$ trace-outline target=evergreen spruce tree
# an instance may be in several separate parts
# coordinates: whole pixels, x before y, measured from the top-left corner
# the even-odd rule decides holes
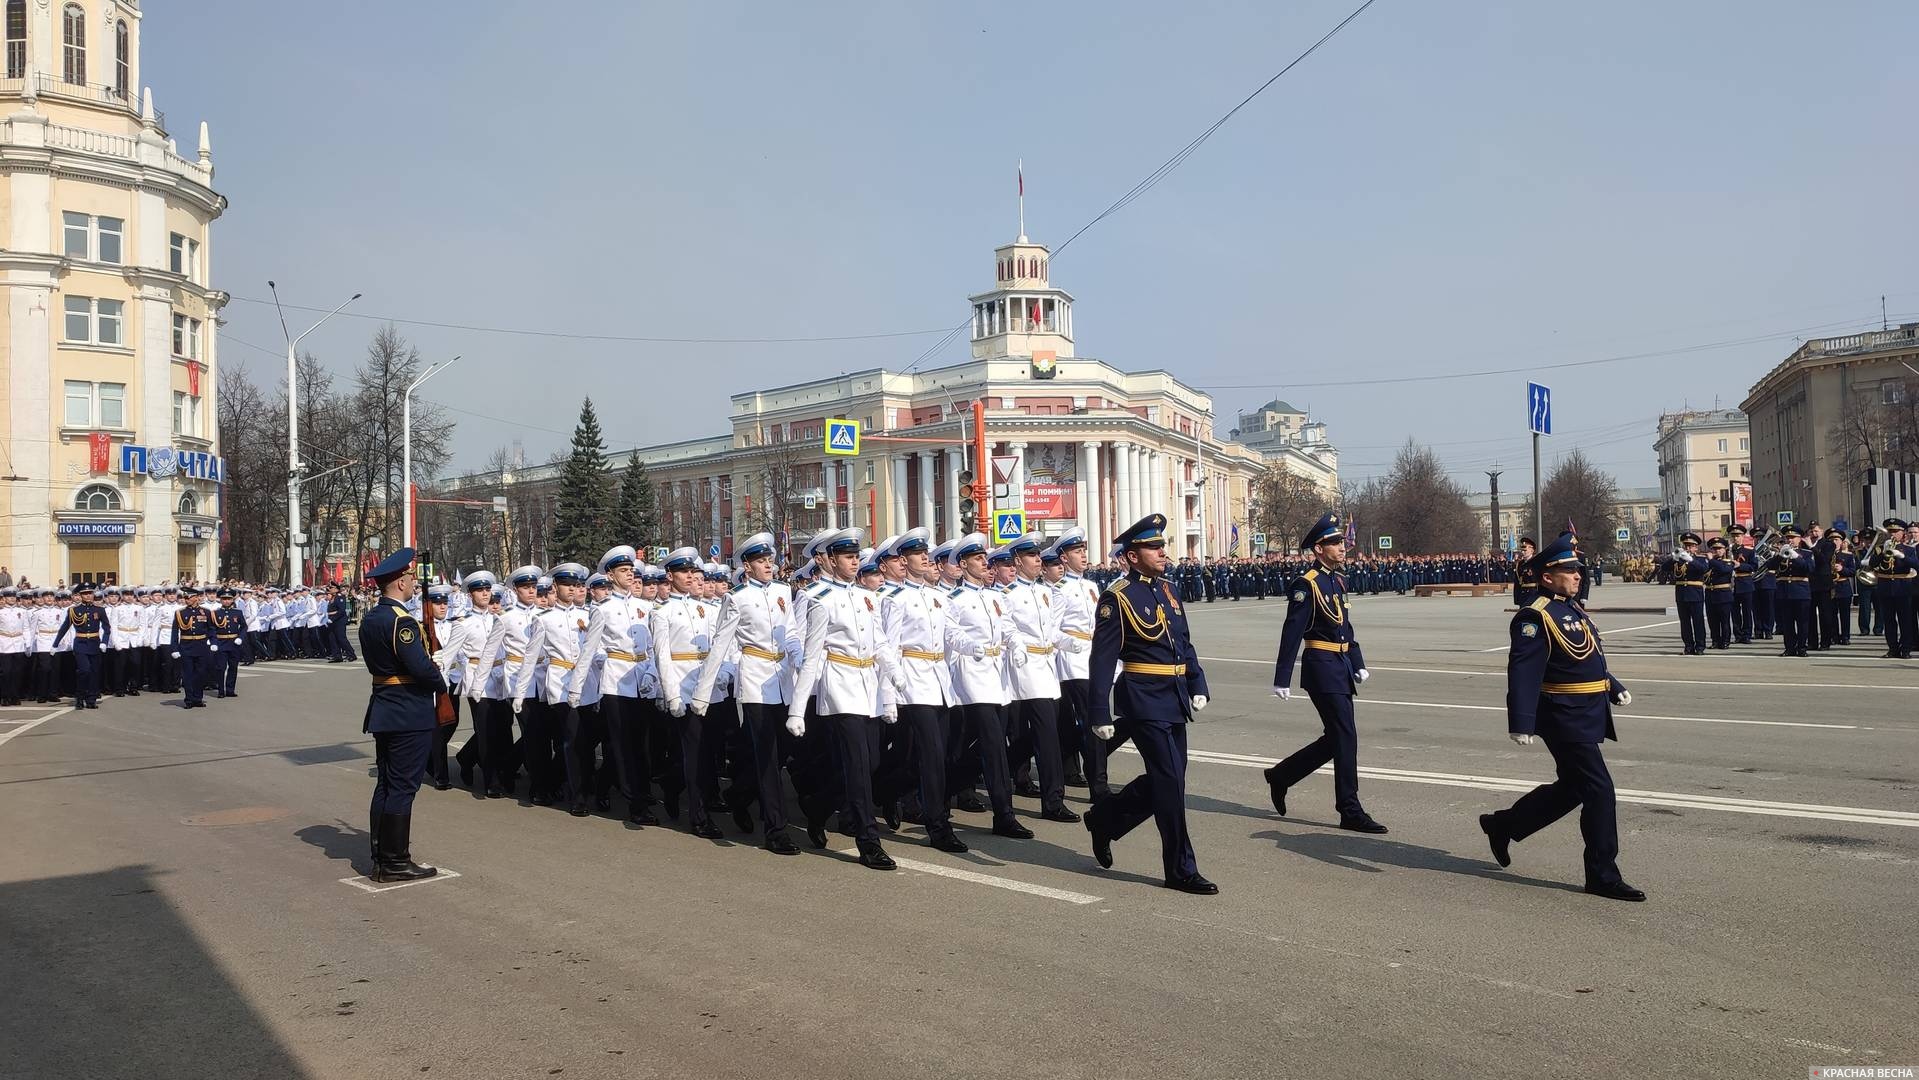
[[[596,564],[601,554],[609,547],[614,506],[614,485],[606,460],[606,451],[602,434],[592,402],[589,397],[584,402],[572,440],[571,452],[563,468],[552,535],[552,550],[555,561],[575,561],[590,565]]]
[[[630,453],[621,483],[613,521],[613,538],[608,546],[619,544],[631,545],[643,551],[646,546],[659,544],[658,515],[655,493],[650,477],[636,450]]]

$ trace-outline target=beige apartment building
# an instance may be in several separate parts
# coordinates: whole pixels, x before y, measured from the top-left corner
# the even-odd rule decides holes
[[[974,470],[972,404],[981,402],[995,473],[998,509],[1024,509],[1029,532],[1044,538],[1081,526],[1101,552],[1119,532],[1150,512],[1166,513],[1176,554],[1198,556],[1249,555],[1248,493],[1265,464],[1252,448],[1216,436],[1212,398],[1162,370],[1126,371],[1103,361],[1074,355],[1073,297],[1050,283],[1048,249],[1023,237],[994,251],[994,287],[971,297],[970,360],[929,370],[872,369],[732,395],[729,431],[713,437],[638,449],[656,488],[665,522],[660,544],[718,545],[723,555],[760,528],[782,533],[790,551],[819,529],[858,525],[871,539],[923,524],[943,539],[959,532],[962,471]],[[858,419],[863,437],[857,455],[829,456],[824,445],[828,419]],[[500,489],[501,475],[483,472],[443,483],[442,492],[486,495]],[[519,470],[513,482],[548,490],[557,486],[558,465]],[[609,460],[620,469],[628,456],[619,450]]]
[[[1660,494],[1659,531],[1667,548],[1678,534],[1689,531],[1704,535],[1717,533],[1734,523],[1736,484],[1751,478],[1750,432],[1746,415],[1738,410],[1686,410],[1661,415],[1656,431],[1654,447],[1659,461]]]
[[[40,585],[59,580],[134,583],[214,576],[219,542],[219,488],[224,466],[216,443],[217,319],[227,296],[209,287],[210,226],[227,204],[212,188],[213,168],[206,126],[201,124],[196,156],[181,156],[140,80],[141,6],[133,0],[4,0],[4,79],[0,79],[0,185],[6,241],[0,245],[0,402],[0,470],[0,563]]]
[[[1770,523],[1780,509],[1794,511],[1798,522],[1846,519],[1855,527],[1863,524],[1863,471],[1868,468],[1914,469],[1919,448],[1899,444],[1899,434],[1873,429],[1873,417],[1880,409],[1906,405],[1912,386],[1919,381],[1919,323],[1906,323],[1896,328],[1807,341],[1756,383],[1741,406],[1751,422],[1754,498],[1758,520]]]

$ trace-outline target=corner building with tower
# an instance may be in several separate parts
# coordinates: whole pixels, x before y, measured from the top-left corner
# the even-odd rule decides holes
[[[0,564],[40,585],[63,580],[130,584],[214,577],[218,567],[221,461],[216,425],[217,321],[227,297],[210,286],[210,228],[228,204],[214,189],[208,127],[199,124],[196,153],[182,156],[140,75],[141,7],[135,0],[3,0],[4,78],[0,78],[0,198],[6,239],[0,249],[0,450]]]

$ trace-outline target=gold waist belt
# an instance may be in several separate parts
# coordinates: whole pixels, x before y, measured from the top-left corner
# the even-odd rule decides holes
[[[1797,576],[1780,576],[1776,578],[1779,582],[1798,583],[1804,583],[1809,581],[1809,577]]]
[[[944,652],[903,648],[899,651],[903,657],[907,658],[938,662],[945,660]]]
[[[645,653],[635,653],[626,651],[609,649],[606,653],[607,658],[635,663],[642,662],[647,658]]]
[[[1606,693],[1609,689],[1609,682],[1604,679],[1586,682],[1562,683],[1542,683],[1541,692],[1555,694],[1595,694]]]
[[[548,658],[547,662],[550,667],[557,667],[566,670],[572,670],[575,666],[574,662],[555,658]]]
[[[1304,639],[1303,644],[1308,648],[1341,653],[1347,652],[1350,644],[1339,642],[1330,642],[1317,639]]]
[[[1091,641],[1093,637],[1092,633],[1072,630],[1065,630],[1067,636],[1084,641]]]
[[[873,658],[860,658],[834,652],[828,652],[826,659],[831,662],[858,668],[869,668],[874,666],[875,662]]]
[[[1120,671],[1128,674],[1162,676],[1184,676],[1188,669],[1185,664],[1165,664],[1130,662],[1121,662]]]
[[[775,662],[783,661],[786,654],[782,651],[776,651],[749,645],[741,645],[740,648],[743,655]]]
[[[676,652],[670,654],[670,658],[675,661],[687,661],[704,660],[708,654],[705,650],[695,652]]]
[[[520,662],[523,660],[523,656],[519,654],[506,653],[503,660],[510,662]]]
[[[1709,584],[1705,587],[1709,589],[1720,590],[1731,589],[1733,586],[1729,583],[1723,584]]]
[[[1026,652],[1037,655],[1051,655],[1054,651],[1054,647],[1049,645],[1029,645],[1026,646]]]
[[[416,681],[411,676],[403,675],[394,675],[382,677],[374,677],[371,683],[375,687],[412,684]]]
[[[1001,655],[1001,648],[996,645],[984,647],[984,654],[988,657],[997,657]]]

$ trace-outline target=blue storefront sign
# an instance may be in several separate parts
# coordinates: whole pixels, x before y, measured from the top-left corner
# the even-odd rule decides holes
[[[90,537],[132,537],[135,533],[135,527],[132,523],[110,522],[58,522],[56,526],[56,536],[81,538]]]
[[[124,443],[120,448],[120,472],[147,475],[157,479],[165,479],[177,475],[187,478],[222,483],[224,479],[224,459],[205,452],[176,450],[171,447],[146,447]]]

